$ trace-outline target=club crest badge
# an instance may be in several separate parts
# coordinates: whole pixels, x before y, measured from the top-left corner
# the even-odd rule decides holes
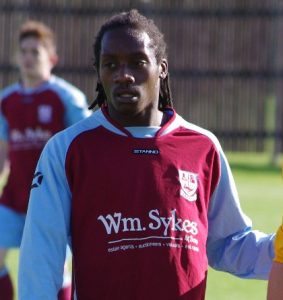
[[[43,123],[47,123],[51,122],[52,118],[52,107],[48,105],[40,105],[38,108],[38,117],[39,121]]]
[[[181,186],[180,193],[181,196],[190,202],[196,201],[197,199],[198,177],[197,179],[198,175],[197,174],[187,171],[179,170],[179,181]]]

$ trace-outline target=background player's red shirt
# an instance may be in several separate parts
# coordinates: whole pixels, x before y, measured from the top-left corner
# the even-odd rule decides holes
[[[75,102],[69,101],[70,96],[74,87],[61,79],[53,76],[50,81],[45,82],[39,87],[29,92],[23,88],[20,84],[14,85],[10,92],[1,99],[1,113],[8,125],[7,133],[10,168],[10,173],[2,195],[0,199],[0,203],[20,213],[26,213],[30,189],[33,176],[37,161],[44,146],[50,137],[66,127],[66,105],[72,106]],[[87,113],[82,113],[86,108],[86,102],[85,105],[75,112],[82,115],[76,118],[80,119]]]

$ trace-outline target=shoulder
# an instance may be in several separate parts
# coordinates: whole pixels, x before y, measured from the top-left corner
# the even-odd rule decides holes
[[[20,88],[20,84],[19,83],[15,83],[13,84],[8,86],[2,90],[1,89],[0,95],[0,99],[1,101],[4,100],[8,99],[13,93],[17,92]]]
[[[77,122],[74,124],[59,132],[50,138],[45,147],[45,151],[56,153],[62,153],[65,158],[65,156],[72,143],[82,135],[90,130],[94,130],[100,126],[101,126],[100,115],[100,111],[97,111],[90,116]]]
[[[78,88],[69,82],[61,78],[54,75],[52,75],[51,79],[50,77],[48,88],[52,90],[59,95],[62,100],[71,101],[75,98],[78,102],[79,99],[85,100],[86,97],[84,93]]]
[[[180,126],[178,127],[184,128],[184,129],[189,131],[194,134],[200,138],[202,138],[213,145],[217,150],[221,150],[221,146],[219,141],[217,137],[210,131],[195,124],[191,123],[187,121],[183,118],[180,115],[176,114],[176,123]]]

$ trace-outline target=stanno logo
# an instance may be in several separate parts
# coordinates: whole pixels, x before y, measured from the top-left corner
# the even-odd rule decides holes
[[[180,195],[184,198],[190,202],[196,201],[197,199],[197,194],[198,182],[198,178],[197,180],[198,175],[189,171],[179,170],[179,179],[181,187],[180,191]]]
[[[157,155],[161,152],[157,149],[134,149],[132,150],[133,154],[142,155]]]

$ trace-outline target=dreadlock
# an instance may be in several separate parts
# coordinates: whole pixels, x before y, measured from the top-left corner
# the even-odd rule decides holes
[[[167,58],[166,48],[167,48],[166,44],[164,40],[164,35],[160,31],[155,24],[153,20],[147,18],[139,13],[137,10],[133,9],[128,12],[124,12],[113,16],[105,23],[102,26],[96,37],[93,47],[94,53],[94,65],[97,71],[99,70],[100,62],[101,42],[103,37],[106,32],[121,27],[128,27],[136,29],[140,29],[146,32],[149,36],[152,42],[152,46],[154,49],[157,62],[160,63],[161,59]],[[159,103],[158,106],[160,110],[164,110],[167,107],[173,107],[173,104],[171,94],[169,78],[169,73],[166,77],[161,79],[160,82]],[[107,101],[106,96],[104,92],[103,87],[100,83],[97,83],[96,89],[97,93],[97,97],[91,104],[88,108],[93,109],[97,104],[100,108]]]
[[[104,104],[106,100],[106,96],[105,94],[101,83],[97,83],[96,89],[97,95],[96,99],[90,104],[89,109],[93,109],[97,104],[100,107]]]

